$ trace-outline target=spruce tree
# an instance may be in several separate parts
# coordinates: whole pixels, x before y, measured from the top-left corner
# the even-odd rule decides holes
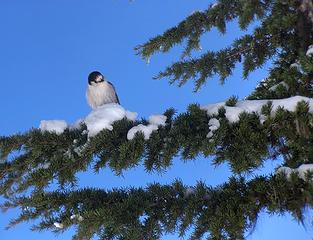
[[[78,227],[74,239],[88,239],[95,235],[102,239],[159,239],[164,233],[177,232],[183,237],[192,226],[191,239],[200,239],[205,236],[209,239],[244,239],[246,232],[254,228],[260,212],[265,209],[274,214],[290,212],[298,222],[303,220],[305,206],[313,207],[313,147],[313,30],[313,0],[220,0],[203,11],[196,11],[174,27],[136,47],[137,54],[147,61],[157,52],[166,53],[175,45],[182,45],[184,49],[181,60],[169,66],[155,78],[168,78],[170,82],[181,86],[190,80],[194,80],[194,90],[198,91],[211,76],[218,75],[222,84],[230,76],[239,62],[243,65],[243,78],[269,61],[273,62],[267,76],[244,101],[232,96],[223,103],[204,106],[190,105],[186,112],[176,113],[174,109],[165,110],[164,116],[156,116],[152,119],[133,120],[126,111],[120,119],[114,119],[100,131],[92,132],[87,120],[74,127],[68,127],[58,132],[45,129],[31,129],[25,133],[0,137],[0,194],[8,200],[2,205],[2,209],[21,208],[20,215],[8,225],[12,226],[25,221],[38,220],[34,230],[50,229],[59,233],[74,225]],[[226,162],[230,165],[233,175],[227,182],[217,187],[210,187],[201,182],[194,186],[185,186],[180,180],[168,185],[152,184],[143,188],[115,189],[108,191],[92,188],[76,189],[75,185],[77,172],[84,171],[91,165],[96,172],[103,168],[109,168],[117,174],[143,163],[147,171],[162,171],[170,166],[174,157],[179,156],[183,161],[196,158],[200,154],[213,158],[213,164],[217,165]],[[228,47],[218,51],[206,51],[203,55],[195,56],[194,51],[200,48],[200,39],[203,34],[216,27],[223,35],[226,31],[227,22],[238,20],[238,27],[244,31],[254,23],[254,29],[237,39]],[[283,163],[273,174],[253,177],[252,173],[267,161],[271,161],[282,157]],[[52,191],[49,187],[52,180],[58,182],[58,188]],[[134,131],[130,134],[131,128],[143,131]]]

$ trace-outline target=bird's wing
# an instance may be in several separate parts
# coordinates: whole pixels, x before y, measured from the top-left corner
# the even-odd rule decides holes
[[[114,92],[116,100],[116,103],[120,104],[119,98],[116,92],[114,85],[110,82],[108,80],[108,84],[112,87],[112,89]]]
[[[86,98],[89,105],[92,109],[95,109],[96,108],[96,104],[91,94],[89,85],[88,84],[86,91]]]

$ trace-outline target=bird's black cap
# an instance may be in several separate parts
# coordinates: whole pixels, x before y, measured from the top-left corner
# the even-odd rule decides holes
[[[100,75],[103,79],[103,76],[100,72],[96,71],[94,71],[90,73],[88,77],[88,82],[90,86],[91,84],[91,82],[97,82],[96,80]]]

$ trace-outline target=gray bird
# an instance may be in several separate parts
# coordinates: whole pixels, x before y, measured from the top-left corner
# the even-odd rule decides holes
[[[120,104],[118,96],[112,83],[106,80],[106,79],[100,72],[96,71],[89,73],[88,80],[88,85],[86,93],[86,97],[89,105],[90,105],[92,109],[96,109],[96,108],[105,104],[111,103],[115,103]]]

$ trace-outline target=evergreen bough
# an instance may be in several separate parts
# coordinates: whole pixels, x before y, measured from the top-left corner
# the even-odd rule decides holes
[[[260,211],[265,210],[271,213],[290,212],[299,222],[303,220],[305,206],[313,207],[313,190],[312,173],[307,172],[302,176],[294,170],[291,174],[279,172],[265,176],[251,177],[249,181],[243,177],[262,166],[264,162],[282,158],[284,167],[295,169],[304,164],[313,163],[313,116],[308,102],[299,101],[294,112],[280,107],[273,112],[272,100],[286,98],[299,95],[312,98],[313,82],[313,55],[306,54],[309,46],[313,44],[313,0],[219,0],[205,10],[195,12],[176,26],[136,47],[137,54],[146,60],[158,52],[168,52],[173,46],[185,43],[182,59],[160,72],[156,78],[169,78],[171,83],[177,82],[180,86],[194,79],[196,92],[212,75],[218,75],[223,83],[232,73],[238,61],[243,64],[243,75],[246,79],[251,71],[262,67],[267,60],[274,62],[267,76],[246,99],[251,100],[269,99],[260,112],[241,112],[238,122],[229,121],[225,107],[235,107],[239,99],[233,95],[215,115],[210,115],[198,105],[190,105],[186,112],[177,114],[173,109],[166,110],[164,114],[167,118],[165,126],[160,126],[147,140],[142,133],[137,133],[131,141],[126,138],[128,130],[141,123],[145,124],[147,120],[133,121],[125,119],[114,122],[112,131],[106,129],[89,139],[86,133],[86,124],[74,129],[67,128],[62,134],[32,129],[24,133],[0,137],[0,194],[7,199],[2,209],[21,207],[21,214],[10,223],[9,227],[24,221],[39,219],[39,223],[32,228],[36,230],[49,229],[60,232],[73,225],[78,225],[74,239],[88,239],[96,234],[101,239],[159,239],[163,234],[177,232],[182,236],[192,227],[191,239],[200,239],[205,236],[209,239],[243,239],[249,230],[253,230]],[[217,187],[210,187],[201,182],[192,187],[177,181],[170,185],[152,184],[144,188],[116,189],[109,191],[93,188],[75,189],[76,172],[87,170],[90,165],[96,171],[108,167],[117,174],[143,163],[147,171],[162,171],[170,166],[174,157],[178,156],[184,161],[196,158],[200,154],[212,160],[215,165],[228,162],[234,175],[225,183]],[[237,20],[240,30],[246,30],[253,22],[256,26],[253,31],[234,41],[230,46],[218,51],[209,51],[198,57],[193,56],[195,50],[200,49],[200,36],[216,27],[222,34],[226,33],[227,22]],[[220,125],[209,138],[210,119],[218,119]],[[53,180],[59,184],[57,190],[51,191],[48,186]]]

